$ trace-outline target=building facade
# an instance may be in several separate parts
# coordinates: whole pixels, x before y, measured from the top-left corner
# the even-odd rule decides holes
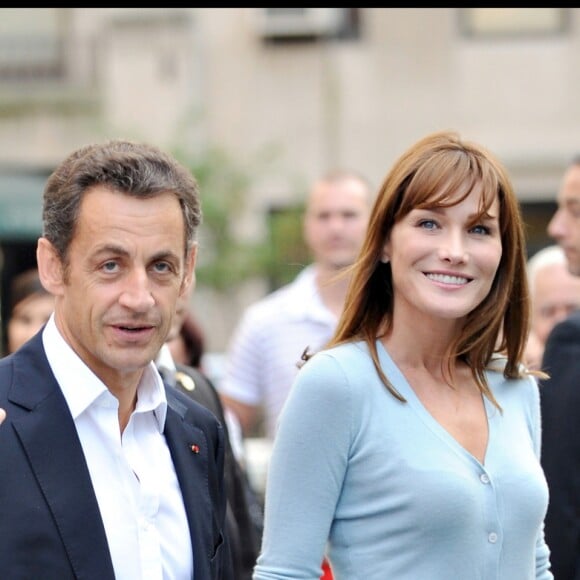
[[[40,205],[44,180],[55,164],[78,145],[115,136],[146,140],[171,150],[179,149],[194,159],[214,148],[227,153],[250,177],[242,211],[230,219],[239,239],[258,240],[268,237],[268,221],[273,209],[293,208],[302,201],[310,180],[329,168],[344,166],[363,172],[377,187],[399,153],[426,132],[451,128],[488,146],[508,166],[528,223],[530,253],[547,243],[545,226],[553,210],[559,179],[568,160],[580,150],[580,74],[580,8],[517,8],[302,8],[280,9],[256,8],[0,8],[0,247],[3,255],[2,296],[12,275],[34,260],[35,241],[40,233]],[[192,304],[208,334],[208,349],[222,351],[243,307],[270,289],[264,280],[251,279],[218,292],[200,278]],[[200,261],[211,248],[204,247],[202,230]]]

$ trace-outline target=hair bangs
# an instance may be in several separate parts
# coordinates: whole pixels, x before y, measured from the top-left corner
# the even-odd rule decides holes
[[[398,216],[400,218],[407,214],[413,209],[424,209],[438,207],[450,207],[461,203],[473,190],[479,186],[481,171],[474,171],[474,158],[461,151],[445,149],[438,152],[420,163],[414,173],[410,177],[399,209]],[[483,199],[488,197],[482,195],[482,214],[485,214],[495,199]]]

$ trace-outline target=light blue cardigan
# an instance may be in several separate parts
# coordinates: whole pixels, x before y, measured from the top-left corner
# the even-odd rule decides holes
[[[315,355],[299,372],[280,419],[268,475],[263,546],[254,574],[254,580],[301,578],[315,580],[320,577],[320,567],[326,548],[336,580],[512,580],[551,579],[549,552],[543,538],[543,523],[548,501],[548,488],[539,463],[540,429],[539,392],[534,378],[507,382],[499,371],[486,372],[490,387],[503,410],[503,415],[486,399],[489,437],[484,466],[472,456],[427,412],[380,342],[377,342],[383,370],[408,403],[397,401],[379,380],[364,342],[342,345]]]

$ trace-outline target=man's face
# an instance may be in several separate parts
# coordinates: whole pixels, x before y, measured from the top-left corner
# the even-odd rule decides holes
[[[184,257],[184,223],[178,200],[169,193],[148,199],[138,199],[96,187],[83,198],[77,227],[70,247],[68,268],[60,273],[56,291],[55,314],[58,327],[69,344],[105,384],[118,384],[126,375],[139,377],[143,368],[155,358],[168,333],[179,296],[184,292],[193,267],[194,253],[187,264]]]
[[[330,270],[338,270],[352,264],[355,260],[362,245],[368,223],[370,208],[370,195],[365,185],[358,180],[350,178],[335,182],[319,182],[314,186],[309,199],[304,222],[305,240],[312,253],[315,262]]]
[[[580,165],[573,165],[565,172],[557,199],[558,208],[548,225],[548,234],[555,239],[565,252],[570,272],[576,276],[580,276]]]
[[[571,274],[566,264],[558,263],[544,266],[536,272],[532,293],[532,329],[543,345],[546,341],[554,325],[564,319],[573,311],[580,307],[580,278]]]

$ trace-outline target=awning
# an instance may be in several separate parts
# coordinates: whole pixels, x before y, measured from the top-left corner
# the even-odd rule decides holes
[[[0,171],[0,240],[35,240],[42,234],[42,197],[45,184],[49,174],[44,172],[40,173],[13,172],[7,171]]]

